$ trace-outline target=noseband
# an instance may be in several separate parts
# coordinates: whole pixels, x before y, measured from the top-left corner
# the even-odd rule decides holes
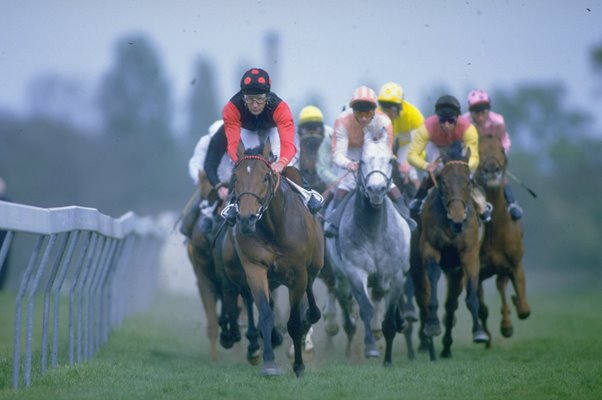
[[[364,176],[360,167],[357,178],[358,182],[358,186],[363,195],[367,196],[365,191],[366,183],[372,174],[379,174],[384,177],[386,182],[384,187],[387,189],[390,187],[392,179],[392,174],[388,175],[382,171],[377,169],[371,171],[366,175]],[[362,165],[365,163],[361,160],[360,165]]]
[[[441,201],[447,216],[448,220],[451,220],[448,207],[451,202],[455,200],[460,201],[464,205],[465,219],[467,214],[468,208],[468,204],[466,200],[460,197],[455,196],[449,197],[451,198],[446,198],[441,188],[438,188]],[[452,160],[445,163],[442,170],[440,176],[448,165],[457,164],[466,166],[467,169],[469,169],[469,165],[466,161],[460,160]]]
[[[269,192],[263,199],[255,193],[247,191],[239,193],[236,197],[235,202],[236,211],[239,212],[240,199],[246,195],[254,197],[258,200],[260,207],[256,214],[257,220],[259,220],[266,211],[278,188],[280,183],[280,175],[273,172],[269,163],[265,158],[255,155],[248,155],[240,158],[237,162],[234,168],[236,170],[242,161],[249,160],[259,160],[266,165],[271,173],[269,175]],[[275,184],[274,181],[274,174],[275,176]]]

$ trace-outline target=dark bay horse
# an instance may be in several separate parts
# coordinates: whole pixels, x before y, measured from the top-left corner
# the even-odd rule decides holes
[[[324,248],[323,233],[319,222],[307,209],[299,196],[287,181],[271,169],[268,160],[271,148],[269,140],[261,152],[246,153],[241,143],[238,148],[238,161],[233,171],[232,188],[238,213],[236,225],[227,231],[223,249],[224,264],[228,277],[247,289],[251,293],[259,312],[258,328],[263,338],[263,376],[276,375],[280,373],[276,365],[271,339],[274,326],[274,315],[270,303],[270,290],[282,285],[288,287],[290,313],[286,329],[293,340],[294,350],[293,370],[297,376],[301,376],[305,368],[302,357],[302,337],[321,316],[312,289],[313,282],[323,266],[324,258]]]
[[[503,188],[507,159],[501,142],[498,137],[490,135],[481,137],[479,142],[480,162],[476,176],[477,180],[485,190],[486,198],[493,206],[492,220],[485,227],[485,235],[481,246],[480,257],[481,263],[480,282],[496,275],[496,285],[501,297],[502,305],[502,317],[500,329],[503,337],[510,337],[513,333],[513,326],[510,317],[510,309],[506,296],[506,290],[509,279],[512,283],[516,294],[512,298],[520,319],[526,319],[530,314],[530,308],[527,302],[525,276],[522,262],[523,254],[523,246],[522,229],[518,221],[513,220],[508,211]],[[491,338],[486,322],[488,315],[488,309],[484,302],[482,283],[479,287],[479,296],[480,302],[479,313],[484,327]],[[491,347],[491,340],[488,340],[487,347]]]
[[[251,364],[257,364],[260,356],[258,338],[259,334],[254,324],[252,298],[244,293],[226,276],[223,265],[221,251],[221,244],[224,239],[224,232],[220,230],[218,224],[214,224],[212,232],[204,233],[197,221],[193,228],[192,234],[187,246],[187,253],[197,279],[197,286],[205,312],[207,323],[207,334],[210,345],[210,354],[213,361],[217,360],[218,353],[217,346],[218,334],[220,343],[223,348],[229,349],[237,342],[241,340],[241,335],[238,323],[239,311],[238,306],[230,307],[230,315],[226,311],[225,302],[231,299],[236,303],[239,295],[243,295],[243,300],[248,316],[248,327],[246,335],[249,341],[247,352],[247,358]],[[203,196],[209,197],[211,202],[217,201],[216,196]],[[222,205],[217,205],[216,214],[221,209]],[[213,241],[218,242],[218,246],[212,246]],[[218,306],[221,302],[221,307],[218,312]]]
[[[437,283],[443,269],[447,279],[447,294],[445,305],[443,348],[441,356],[445,358],[451,357],[452,329],[455,322],[455,312],[458,306],[458,298],[462,292],[464,282],[466,287],[466,303],[472,317],[473,341],[477,343],[486,342],[490,339],[479,322],[479,304],[477,294],[480,264],[479,257],[479,219],[471,195],[472,185],[468,163],[470,156],[470,149],[466,150],[466,155],[462,156],[463,148],[461,142],[454,142],[447,152],[442,150],[441,155],[443,165],[435,186],[429,193],[423,206],[419,229],[416,230],[418,251],[412,251],[412,264],[411,273],[413,278],[417,302],[420,310],[421,334],[429,338],[431,350],[431,359],[435,358],[431,337],[441,334],[441,328],[438,316]]]
[[[337,298],[342,306],[345,319],[344,328],[348,337],[348,348],[355,331],[355,322],[349,319],[349,307],[351,294],[356,300],[365,329],[364,343],[365,347],[364,353],[366,357],[376,357],[380,356],[373,329],[381,329],[386,342],[384,365],[391,365],[392,343],[397,331],[402,331],[405,325],[400,313],[399,304],[403,291],[405,276],[409,268],[409,255],[410,231],[407,223],[399,214],[394,205],[387,195],[391,183],[392,155],[391,150],[379,144],[366,139],[357,176],[357,190],[349,194],[351,196],[344,210],[340,225],[338,237],[326,239],[327,255],[334,268],[337,278]],[[383,299],[385,303],[385,312],[384,319],[378,319],[376,311]]]

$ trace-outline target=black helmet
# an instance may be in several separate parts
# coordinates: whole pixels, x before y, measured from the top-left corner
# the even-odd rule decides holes
[[[271,79],[266,71],[262,69],[258,68],[252,68],[246,71],[241,79],[240,85],[241,89],[244,94],[260,94],[269,93],[271,88]]]
[[[443,117],[458,117],[461,113],[461,108],[460,103],[457,98],[451,95],[442,95],[437,101],[435,105],[435,112],[438,116]]]

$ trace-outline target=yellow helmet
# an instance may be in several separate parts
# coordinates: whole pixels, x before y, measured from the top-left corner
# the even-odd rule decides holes
[[[404,96],[403,88],[399,84],[392,82],[388,82],[381,87],[379,93],[378,97],[378,101],[381,102],[400,104],[403,102]]]
[[[320,109],[312,105],[304,107],[300,112],[299,117],[299,125],[310,122],[319,122],[323,123],[323,115]]]

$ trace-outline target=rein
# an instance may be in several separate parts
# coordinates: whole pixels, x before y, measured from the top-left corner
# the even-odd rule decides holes
[[[240,198],[244,195],[248,195],[256,198],[260,204],[260,208],[258,212],[258,219],[260,219],[263,214],[267,209],[270,203],[278,189],[281,181],[281,174],[273,171],[271,167],[269,162],[264,158],[260,156],[254,155],[247,155],[240,158],[236,163],[234,168],[237,169],[241,162],[247,160],[258,160],[264,163],[268,167],[270,171],[272,176],[276,175],[276,181],[275,185],[271,188],[270,192],[265,199],[260,198],[256,193],[252,192],[243,192],[238,194],[236,198],[236,205],[238,208],[238,203],[240,202]],[[270,186],[272,186],[273,180],[270,180]]]

